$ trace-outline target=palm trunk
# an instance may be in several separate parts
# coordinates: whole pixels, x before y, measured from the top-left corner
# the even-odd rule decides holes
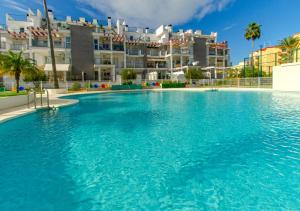
[[[252,40],[252,56],[251,60],[252,66],[252,77],[254,77],[254,57],[253,59],[254,53],[254,40]]]
[[[16,90],[18,94],[19,92],[19,87],[20,75],[17,71],[15,74],[16,86]]]

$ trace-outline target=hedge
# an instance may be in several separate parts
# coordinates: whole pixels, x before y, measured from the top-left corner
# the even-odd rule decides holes
[[[127,90],[138,89],[142,89],[142,85],[132,84],[130,85],[112,85],[112,90]]]
[[[185,83],[181,83],[177,82],[179,83],[175,82],[166,82],[168,83],[163,83],[162,86],[162,88],[185,88]]]

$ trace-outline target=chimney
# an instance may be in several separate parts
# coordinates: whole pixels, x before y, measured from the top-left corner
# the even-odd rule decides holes
[[[50,9],[48,9],[48,13],[50,21],[53,21],[54,19],[53,11]]]
[[[72,22],[72,20],[71,16],[67,16],[66,18],[66,22]]]
[[[149,32],[149,28],[147,26],[145,29],[145,33],[148,34]]]
[[[81,17],[80,16],[79,20],[81,23],[85,23],[85,18]]]
[[[125,25],[125,31],[128,32],[128,25]]]
[[[171,33],[173,32],[173,29],[172,24],[169,24],[168,27],[168,32]]]
[[[112,24],[111,17],[108,17],[107,20],[109,30],[110,28],[111,30]]]
[[[92,24],[96,26],[98,26],[98,20],[97,19],[93,19]]]
[[[38,9],[37,8],[37,13],[36,13],[38,17],[42,17],[41,11]]]

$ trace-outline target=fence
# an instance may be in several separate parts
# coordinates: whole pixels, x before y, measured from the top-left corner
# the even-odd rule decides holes
[[[253,88],[272,88],[272,77],[259,77],[257,78],[243,78],[221,79],[214,79],[184,80],[172,80],[178,82],[186,83],[188,87],[220,87]],[[104,81],[84,81],[86,82],[78,81],[70,81],[66,82],[59,82],[59,87],[65,89],[71,89],[76,82],[77,87],[86,88],[110,87],[113,85],[120,85],[120,82]],[[157,82],[160,84],[171,80],[157,79],[159,80],[136,80],[132,82],[135,84],[156,84]],[[5,86],[6,90],[14,90],[16,86],[16,82],[3,82],[4,86]],[[43,88],[49,89],[54,87],[53,82],[39,82],[38,85]],[[20,82],[20,87],[27,89],[35,87],[35,85],[31,82]]]
[[[192,87],[227,87],[246,88],[272,88],[272,78],[270,77],[259,77],[255,78],[242,78],[222,79],[214,79],[210,80],[210,79],[191,80],[190,85]]]

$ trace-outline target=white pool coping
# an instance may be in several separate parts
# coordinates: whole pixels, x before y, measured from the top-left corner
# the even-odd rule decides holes
[[[157,88],[153,89],[130,90],[113,90],[97,91],[77,92],[57,95],[57,97],[50,100],[50,106],[53,107],[53,106],[57,108],[60,107],[68,106],[73,105],[79,102],[78,100],[74,99],[63,99],[59,97],[61,97],[79,95],[95,94],[106,93],[118,93],[131,92],[152,91],[156,92],[161,91],[187,91],[200,92],[209,91],[213,89],[211,88],[172,88],[168,89]],[[37,109],[32,108],[34,107],[28,108],[25,104],[24,106],[16,107],[3,110],[0,110],[0,124],[2,123],[18,117],[22,116],[35,112],[40,109],[47,109],[47,105],[42,106],[38,105],[37,104]],[[271,92],[275,91],[269,88],[213,88],[220,91],[247,91],[255,92],[259,91],[260,92]]]

